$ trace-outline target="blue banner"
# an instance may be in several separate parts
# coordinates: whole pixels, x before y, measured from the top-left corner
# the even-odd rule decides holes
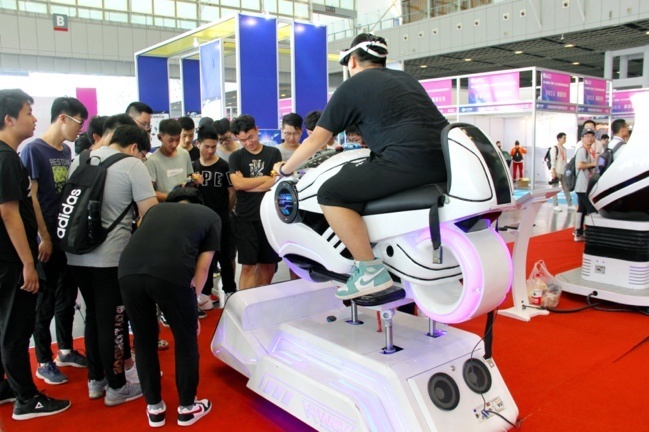
[[[152,57],[141,55],[136,57],[136,70],[138,86],[138,100],[149,105],[155,113],[169,112],[169,80],[168,73],[167,58]]]
[[[181,59],[182,77],[183,103],[184,115],[191,113],[201,113],[200,87],[199,84],[200,80],[199,61],[190,59]]]
[[[312,110],[323,110],[327,102],[328,81],[327,66],[327,38],[326,27],[316,26],[311,24],[293,23],[293,44],[291,52],[294,68],[292,76],[293,80],[293,96],[296,112],[303,117]]]
[[[279,97],[277,27],[276,18],[267,18],[239,15],[237,23],[237,41],[238,63],[237,67],[239,92],[239,114],[248,114],[255,118],[257,126],[261,129],[276,129],[278,125],[278,101]]]
[[[200,71],[201,116],[205,117],[210,117],[216,120],[223,117],[223,78],[222,44],[221,40],[217,39],[206,43],[199,47]]]

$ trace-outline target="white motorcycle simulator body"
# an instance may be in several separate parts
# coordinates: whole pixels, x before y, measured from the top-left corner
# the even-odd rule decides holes
[[[444,332],[431,331],[433,321],[446,324],[459,323],[494,310],[503,300],[512,282],[512,260],[506,245],[496,230],[494,222],[501,212],[515,208],[511,177],[500,150],[473,124],[451,124],[442,132],[442,145],[448,173],[447,183],[423,186],[368,203],[362,213],[375,255],[383,260],[396,284],[388,291],[355,298],[350,308],[334,297],[336,287],[348,278],[354,264],[352,256],[329,227],[317,202],[317,190],[346,163],[362,163],[369,155],[369,149],[324,153],[307,161],[300,177],[282,178],[262,200],[261,217],[270,244],[301,279],[237,292],[228,299],[212,342],[212,350],[216,356],[249,378],[248,387],[314,428],[325,431],[492,431],[508,429],[518,416],[518,409],[486,346],[477,335],[448,326]],[[386,339],[394,333],[400,346],[383,345],[383,336],[376,330],[374,309],[381,314]],[[427,318],[395,311],[396,307],[414,301]]]
[[[509,173],[499,151],[476,126],[455,123],[449,127],[443,146],[449,174],[447,184],[428,185],[402,192],[367,204],[363,214],[375,255],[383,260],[396,282],[428,317],[442,323],[458,323],[495,309],[502,301],[511,283],[511,258],[508,250],[492,223],[502,211],[513,209],[514,202]],[[345,164],[363,162],[369,155],[369,149],[344,152],[326,160],[315,169],[309,170],[299,179],[291,178],[282,180],[264,198],[261,211],[262,220],[270,244],[301,278],[314,281],[346,280],[354,264],[352,257],[325,221],[316,197],[319,187]]]

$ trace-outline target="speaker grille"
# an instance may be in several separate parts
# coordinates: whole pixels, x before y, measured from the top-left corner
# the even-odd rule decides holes
[[[492,378],[490,372],[485,364],[479,360],[474,358],[471,358],[464,363],[463,370],[463,377],[468,387],[474,392],[480,394],[484,394],[490,390],[492,383]]]
[[[453,378],[447,374],[443,373],[436,373],[429,379],[428,386],[428,390],[429,396],[434,405],[440,409],[446,411],[450,411],[456,408],[459,404],[460,398],[459,388]]]

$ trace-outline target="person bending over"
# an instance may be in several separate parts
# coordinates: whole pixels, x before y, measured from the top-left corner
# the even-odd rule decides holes
[[[176,422],[181,426],[191,425],[209,412],[212,405],[207,399],[197,400],[196,395],[199,378],[199,356],[197,336],[199,331],[197,299],[207,279],[214,253],[219,250],[221,227],[220,218],[215,212],[204,205],[196,188],[179,188],[169,194],[166,202],[151,208],[121,254],[118,273],[120,289],[133,329],[137,358],[136,366],[147,405],[147,416],[151,427],[164,426],[166,407],[161,395],[160,363],[157,352],[158,329],[156,314],[156,303],[164,313],[174,335],[175,347],[176,383],[179,399]]]
[[[380,257],[374,257],[366,226],[361,216],[365,203],[404,190],[427,184],[446,181],[446,169],[441,147],[441,131],[449,123],[439,111],[418,81],[407,73],[386,68],[388,49],[385,39],[364,32],[354,39],[350,49],[342,52],[340,63],[349,68],[351,78],[342,83],[332,96],[314,130],[288,161],[276,163],[273,170],[283,176],[290,175],[295,168],[321,148],[333,135],[341,132],[351,125],[356,125],[371,151],[370,157],[362,164],[347,164],[335,175],[324,183],[318,192],[318,201],[330,226],[354,257],[355,265],[349,280],[337,290],[336,296],[341,299],[349,299],[384,290],[392,286],[393,282]]]

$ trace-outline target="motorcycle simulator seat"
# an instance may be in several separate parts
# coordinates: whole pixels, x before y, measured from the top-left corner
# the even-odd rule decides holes
[[[429,184],[406,190],[373,201],[367,202],[361,214],[363,216],[417,210],[429,208],[440,201],[440,197],[443,197],[446,192],[446,183],[440,183],[436,184]]]

